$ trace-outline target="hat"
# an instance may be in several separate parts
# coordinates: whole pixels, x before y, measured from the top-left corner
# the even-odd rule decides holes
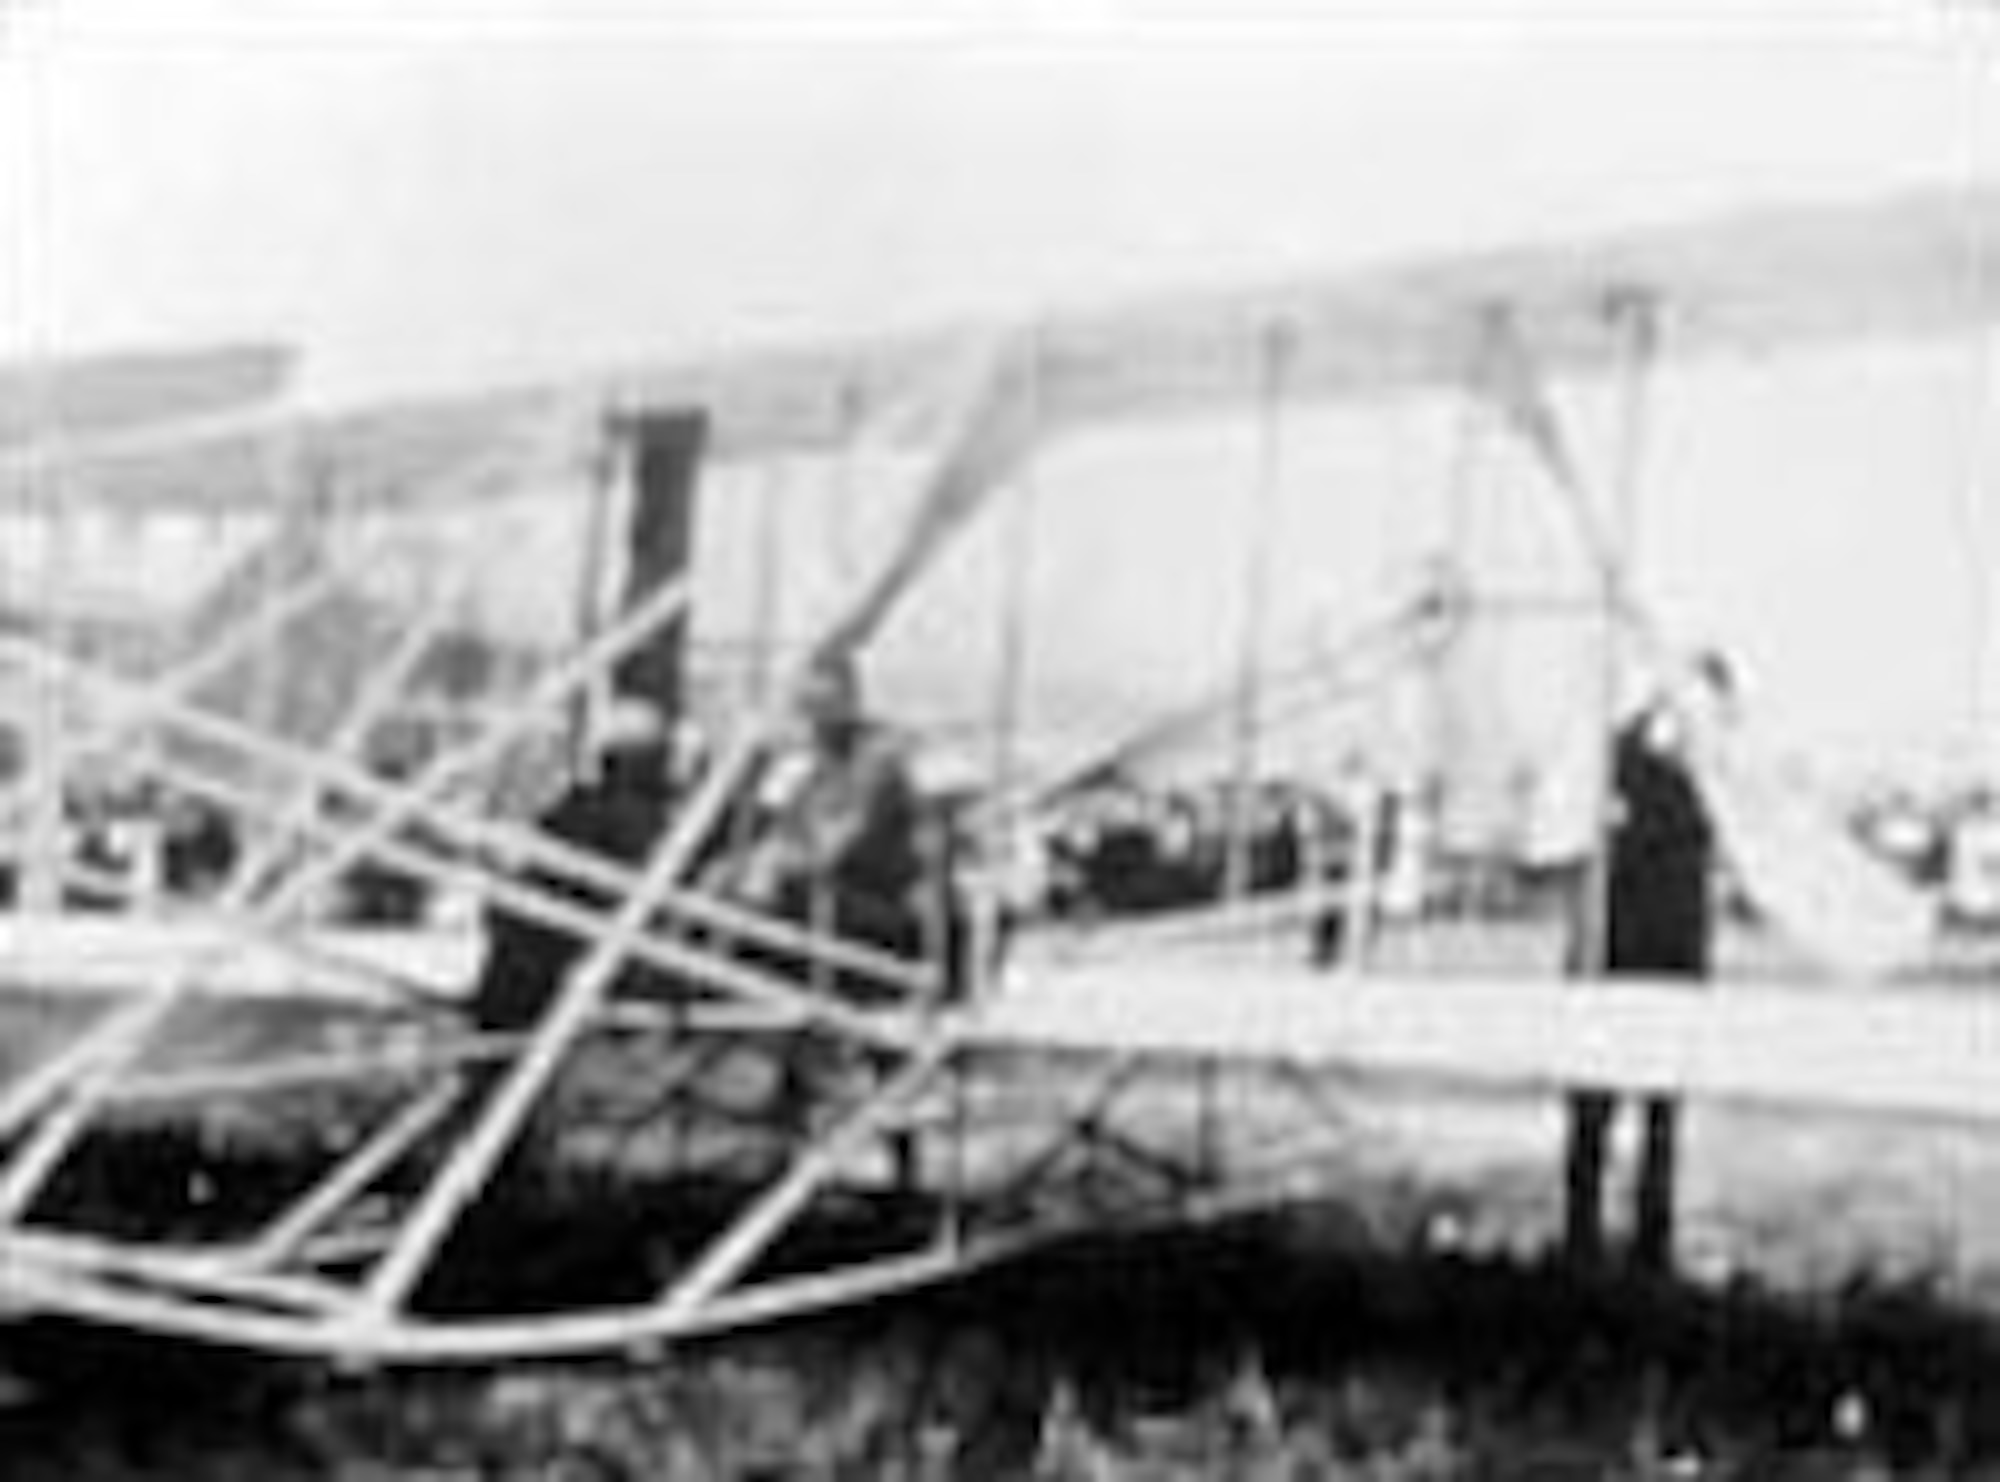
[[[616,696],[600,708],[593,721],[592,734],[595,751],[604,752],[641,750],[662,745],[668,740],[668,728],[660,709],[651,702],[631,696]]]
[[[858,667],[851,655],[839,650],[816,655],[803,674],[797,701],[808,716],[838,720],[849,720],[859,715],[862,707],[861,680]]]

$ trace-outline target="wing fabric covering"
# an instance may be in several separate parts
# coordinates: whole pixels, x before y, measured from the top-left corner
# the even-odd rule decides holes
[[[291,379],[295,357],[288,348],[269,345],[227,345],[190,350],[109,353],[49,361],[0,364],[0,456],[40,444],[73,444],[95,437],[140,430],[181,420],[246,410],[282,394]]]
[[[1640,300],[1658,315],[1663,347],[1675,357],[1749,356],[1870,339],[1964,334],[2000,318],[2000,191],[1960,185],[1856,202],[1774,208],[1596,238],[1447,256],[1226,291],[1186,291],[1047,318],[1036,327],[1036,418],[1050,429],[1168,420],[1253,406],[1265,385],[1273,333],[1288,343],[1288,394],[1316,400],[1359,399],[1464,386],[1498,310],[1547,377],[1604,375],[1626,362],[1631,338],[1615,306]],[[529,387],[299,419],[283,433],[310,464],[363,469],[368,499],[391,506],[481,496],[478,481],[438,479],[475,448],[526,438],[571,404],[703,406],[713,418],[716,459],[756,459],[839,448],[852,434],[851,405],[888,406],[937,381],[968,346],[992,342],[990,323],[642,367],[561,386]],[[268,429],[198,437],[138,455],[78,456],[66,483],[123,509],[261,507]],[[34,505],[38,479],[0,462],[0,505]]]

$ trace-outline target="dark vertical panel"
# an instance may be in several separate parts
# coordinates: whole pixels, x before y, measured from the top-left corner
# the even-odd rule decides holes
[[[628,610],[664,585],[687,573],[691,564],[695,502],[700,466],[708,431],[708,416],[698,409],[638,414],[622,420],[619,429],[629,441],[634,498],[627,538],[627,576],[620,602],[621,610]],[[685,695],[685,653],[688,624],[684,613],[631,652],[614,670],[613,689],[618,696],[649,700],[670,720],[681,716]]]

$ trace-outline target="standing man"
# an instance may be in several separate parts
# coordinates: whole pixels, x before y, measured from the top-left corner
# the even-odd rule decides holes
[[[1606,842],[1601,967],[1605,975],[1706,979],[1711,967],[1715,830],[1693,773],[1693,730],[1710,706],[1727,704],[1733,686],[1722,659],[1706,654],[1695,664],[1698,692],[1676,699],[1662,694],[1619,729],[1613,744],[1609,836]],[[1666,1274],[1673,1260],[1679,1109],[1676,1097],[1644,1097],[1639,1169],[1634,1195],[1631,1264],[1642,1273]],[[1618,1103],[1612,1092],[1590,1089],[1571,1096],[1567,1173],[1569,1250],[1584,1264],[1595,1264],[1603,1255],[1603,1189]]]

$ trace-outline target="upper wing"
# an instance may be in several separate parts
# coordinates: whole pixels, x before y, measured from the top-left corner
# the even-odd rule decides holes
[[[1289,398],[1376,396],[1473,381],[1496,314],[1547,374],[1589,374],[1617,363],[1630,342],[1621,307],[1644,302],[1667,355],[1758,355],[1847,339],[1965,332],[2000,317],[2000,188],[1961,185],[1848,204],[1765,211],[1588,241],[1548,243],[1231,291],[1182,293],[1042,318],[1034,328],[1037,414],[1046,433],[1108,421],[1185,416],[1254,402],[1278,375]],[[995,325],[971,325],[888,338],[719,356],[554,385],[331,416],[77,459],[66,469],[66,488],[128,508],[255,508],[274,496],[274,469],[301,466],[325,473],[343,502],[385,505],[465,499],[492,485],[574,469],[606,408],[651,404],[700,405],[711,413],[713,457],[749,458],[840,446],[885,408],[935,408],[937,386],[974,338],[992,339]],[[28,483],[0,457],[0,509],[23,498]]]
[[[193,349],[105,353],[58,359],[0,364],[0,456],[19,456],[28,448],[48,449],[186,419],[238,411],[258,405],[281,393],[291,380],[296,358],[290,348],[246,343]]]

